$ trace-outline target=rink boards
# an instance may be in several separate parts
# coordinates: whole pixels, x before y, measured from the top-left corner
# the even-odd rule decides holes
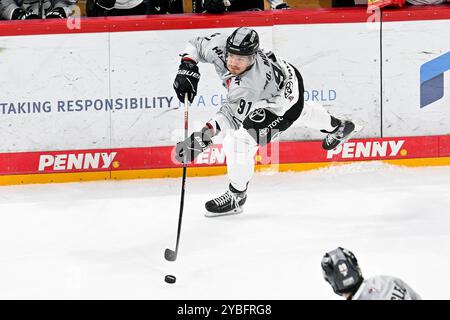
[[[448,136],[450,130],[450,40],[441,30],[450,30],[450,7],[431,7],[368,12],[361,8],[320,10],[285,10],[217,15],[179,15],[81,19],[80,29],[73,20],[71,28],[62,21],[0,22],[0,184],[179,176],[181,171],[171,156],[172,146],[183,137],[183,112],[171,86],[186,42],[192,37],[220,32],[228,33],[239,25],[253,26],[259,33],[262,47],[275,52],[299,68],[305,83],[305,103],[321,105],[338,117],[351,119],[365,128],[337,154],[329,155],[319,147],[323,133],[303,127],[296,123],[281,136],[281,143],[272,145],[280,152],[269,161],[263,148],[256,160],[258,170],[301,170],[350,161],[382,160],[407,165],[446,165],[448,161]],[[211,65],[200,64],[199,93],[190,108],[190,130],[197,130],[217,112],[226,94]],[[189,172],[190,176],[226,173],[225,158],[218,140],[218,146],[205,152]]]
[[[0,154],[0,184],[40,183],[55,182],[82,181],[108,179],[158,178],[182,176],[181,166],[174,160],[172,146],[160,147],[104,149],[90,150],[73,150],[46,152],[32,152]],[[272,143],[268,147],[260,148],[255,158],[256,170],[270,172],[307,170],[357,161],[381,161],[393,164],[408,166],[431,166],[450,165],[450,136],[434,136],[430,137],[409,137],[377,139],[352,139],[336,149],[328,151],[322,149],[321,141]],[[197,160],[188,166],[188,176],[202,176],[222,174],[226,173],[226,158],[221,145],[214,145],[198,156]]]

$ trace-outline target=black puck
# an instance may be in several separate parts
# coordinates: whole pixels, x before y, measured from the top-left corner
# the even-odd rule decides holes
[[[166,275],[165,278],[165,282],[170,283],[172,284],[176,282],[176,277],[172,275]]]

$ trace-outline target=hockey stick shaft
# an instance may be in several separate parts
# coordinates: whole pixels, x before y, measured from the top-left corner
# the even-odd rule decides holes
[[[186,159],[183,163],[182,184],[181,192],[180,207],[178,223],[177,236],[175,251],[170,250],[166,248],[165,255],[166,260],[171,261],[175,261],[177,257],[178,251],[181,232],[182,220],[184,205],[185,188],[187,168]],[[184,101],[184,119],[185,141],[188,137],[188,98],[186,93]]]
[[[179,243],[181,230],[182,218],[183,214],[184,204],[185,188],[186,180],[187,166],[186,161],[184,161],[183,166],[182,183],[181,194],[180,205],[179,218],[177,236],[176,248],[176,252],[178,252]],[[185,95],[184,106],[184,117],[185,141],[188,137],[188,101],[187,94]]]
[[[43,19],[44,17],[44,11],[43,7],[44,3],[43,4],[44,0],[39,0],[38,5],[38,14],[40,19]]]

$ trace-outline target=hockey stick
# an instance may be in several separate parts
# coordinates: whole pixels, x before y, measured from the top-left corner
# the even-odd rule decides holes
[[[44,19],[44,11],[43,7],[44,3],[43,5],[44,0],[39,0],[38,5],[38,11],[39,19]]]
[[[168,248],[166,248],[164,256],[166,260],[171,261],[175,261],[177,257],[181,230],[182,219],[184,204],[185,187],[186,177],[187,166],[184,160],[183,165],[182,186],[181,190],[181,194],[180,207],[178,224],[177,237],[175,251]],[[188,97],[185,93],[184,104],[184,121],[185,137],[185,141],[188,137]],[[186,160],[186,155],[184,155],[185,159]]]

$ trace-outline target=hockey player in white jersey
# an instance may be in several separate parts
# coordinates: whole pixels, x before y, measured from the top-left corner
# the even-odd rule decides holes
[[[420,300],[421,298],[413,289],[400,279],[392,276],[376,276],[366,279],[364,279],[356,258],[352,252],[339,246],[338,248],[325,254],[321,263],[324,278],[332,287],[335,293],[342,296],[348,300]]]
[[[240,213],[247,198],[247,186],[254,172],[254,157],[259,146],[263,146],[269,143],[280,133],[286,130],[296,121],[327,134],[323,142],[323,148],[327,150],[333,149],[348,139],[355,129],[355,125],[350,121],[340,120],[332,116],[321,106],[304,105],[304,90],[302,77],[296,68],[273,53],[264,51],[259,48],[259,38],[256,30],[243,27],[237,29],[229,36],[218,33],[205,37],[197,37],[189,42],[183,54],[180,66],[174,82],[174,88],[180,101],[184,102],[184,95],[188,94],[188,98],[191,103],[197,93],[197,87],[200,77],[198,62],[212,63],[227,92],[227,98],[217,113],[200,131],[194,132],[185,140],[176,145],[176,157],[179,162],[191,162],[202,152],[212,144],[212,138],[220,134],[224,135],[223,146],[226,157],[229,180],[229,189],[222,195],[209,201],[205,205],[207,211],[206,216],[211,217]]]

